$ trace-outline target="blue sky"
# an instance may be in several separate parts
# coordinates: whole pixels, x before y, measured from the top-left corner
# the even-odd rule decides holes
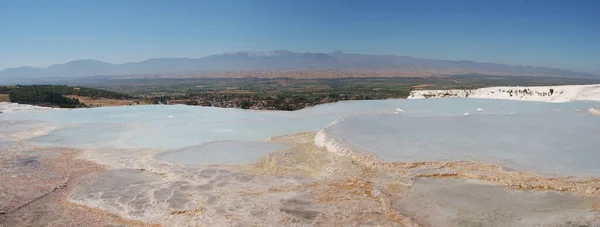
[[[247,0],[193,1],[125,0],[80,1],[53,0],[1,0],[0,5],[0,69],[27,65],[39,67],[81,59],[94,59],[115,63],[144,60],[155,57],[198,57],[225,52],[243,50],[257,51],[282,49],[304,52],[329,52],[339,50],[346,52],[405,55],[416,57],[558,67],[600,73],[600,1],[592,0],[416,0],[358,1],[322,0]]]

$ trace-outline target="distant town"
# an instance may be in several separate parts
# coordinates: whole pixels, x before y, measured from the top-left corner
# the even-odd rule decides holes
[[[413,90],[443,90],[452,89],[465,90],[493,86],[512,86],[517,85],[530,86],[574,84],[600,84],[600,79],[544,77],[488,76],[474,75],[465,75],[463,76],[426,77],[396,77],[301,79],[291,78],[179,78],[175,79],[157,78],[116,79],[104,78],[94,78],[67,85],[24,85],[0,86],[0,101],[60,108],[85,108],[107,106],[140,105],[151,105],[155,104],[168,105],[182,104],[186,105],[259,110],[275,110],[292,111],[327,103],[350,100],[405,99]]]
[[[179,97],[163,96],[150,98],[152,104],[167,104],[171,105],[176,104],[207,106],[226,108],[235,108],[259,110],[289,110],[287,111],[297,110],[321,104],[349,100],[367,100],[393,98],[406,98],[405,95],[399,96],[395,96],[388,94],[353,94],[349,95],[345,94],[309,95],[300,96],[296,95],[284,95],[280,94],[272,95],[260,95],[254,94],[250,95],[228,94],[197,94],[184,97]]]

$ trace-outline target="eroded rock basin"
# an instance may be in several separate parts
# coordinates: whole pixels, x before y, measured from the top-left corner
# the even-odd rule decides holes
[[[402,213],[414,218],[417,222],[424,226],[562,226],[591,226],[591,221],[598,214],[590,209],[596,201],[594,197],[580,195],[573,193],[560,193],[552,191],[522,191],[512,190],[505,187],[482,182],[460,179],[417,178],[414,183],[414,189],[392,201],[392,207]]]

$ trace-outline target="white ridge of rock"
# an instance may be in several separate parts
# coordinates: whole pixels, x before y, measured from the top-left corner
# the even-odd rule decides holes
[[[596,101],[600,101],[600,84],[596,84],[592,85],[573,85],[551,86],[535,86],[523,87],[519,86],[513,87],[490,87],[471,90],[418,90],[412,91],[407,99],[438,98],[448,97],[471,98],[498,99],[551,102],[565,102],[581,100]]]
[[[327,151],[332,153],[336,155],[343,156],[349,158],[354,161],[361,163],[367,166],[375,166],[381,163],[381,162],[371,155],[358,153],[347,147],[341,142],[335,140],[327,136],[326,132],[324,130],[320,130],[315,136],[314,141],[315,145],[319,147],[326,148]]]
[[[4,102],[0,102],[0,113],[5,113],[26,112],[34,111],[47,110],[52,110],[57,108],[55,108],[45,107],[32,105]]]

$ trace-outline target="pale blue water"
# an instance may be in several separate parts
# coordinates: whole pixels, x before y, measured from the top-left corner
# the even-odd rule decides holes
[[[329,133],[359,151],[372,153],[386,161],[402,161],[430,159],[449,160],[468,159],[489,161],[546,172],[600,174],[600,170],[592,163],[600,163],[599,139],[600,117],[593,116],[586,111],[591,107],[599,106],[597,102],[546,103],[499,100],[447,98],[443,99],[392,100],[342,102],[322,105],[294,112],[272,111],[256,111],[190,106],[131,106],[5,114],[0,115],[0,121],[41,120],[66,126],[51,132],[47,135],[35,138],[30,141],[43,146],[59,146],[113,149],[146,148],[173,150],[214,141],[263,141],[269,137],[302,132],[321,130],[336,119],[347,118],[343,123],[327,129]],[[398,107],[406,112],[395,113]]]
[[[197,146],[188,147],[158,155],[157,158],[168,162],[190,166],[196,166],[220,164],[246,164],[258,162],[262,158],[268,154],[274,152],[284,150],[291,147],[291,145],[282,143],[250,142],[237,142],[225,141],[223,142],[213,142]]]
[[[468,160],[499,164],[508,167],[548,174],[574,175],[578,174],[600,176],[600,118],[583,113],[559,112],[551,112],[546,114],[512,115],[480,115],[441,117],[413,117],[393,115],[363,116],[352,117],[325,129],[325,133],[331,138],[356,151],[374,155],[381,160],[393,162],[410,161],[451,161]]]

